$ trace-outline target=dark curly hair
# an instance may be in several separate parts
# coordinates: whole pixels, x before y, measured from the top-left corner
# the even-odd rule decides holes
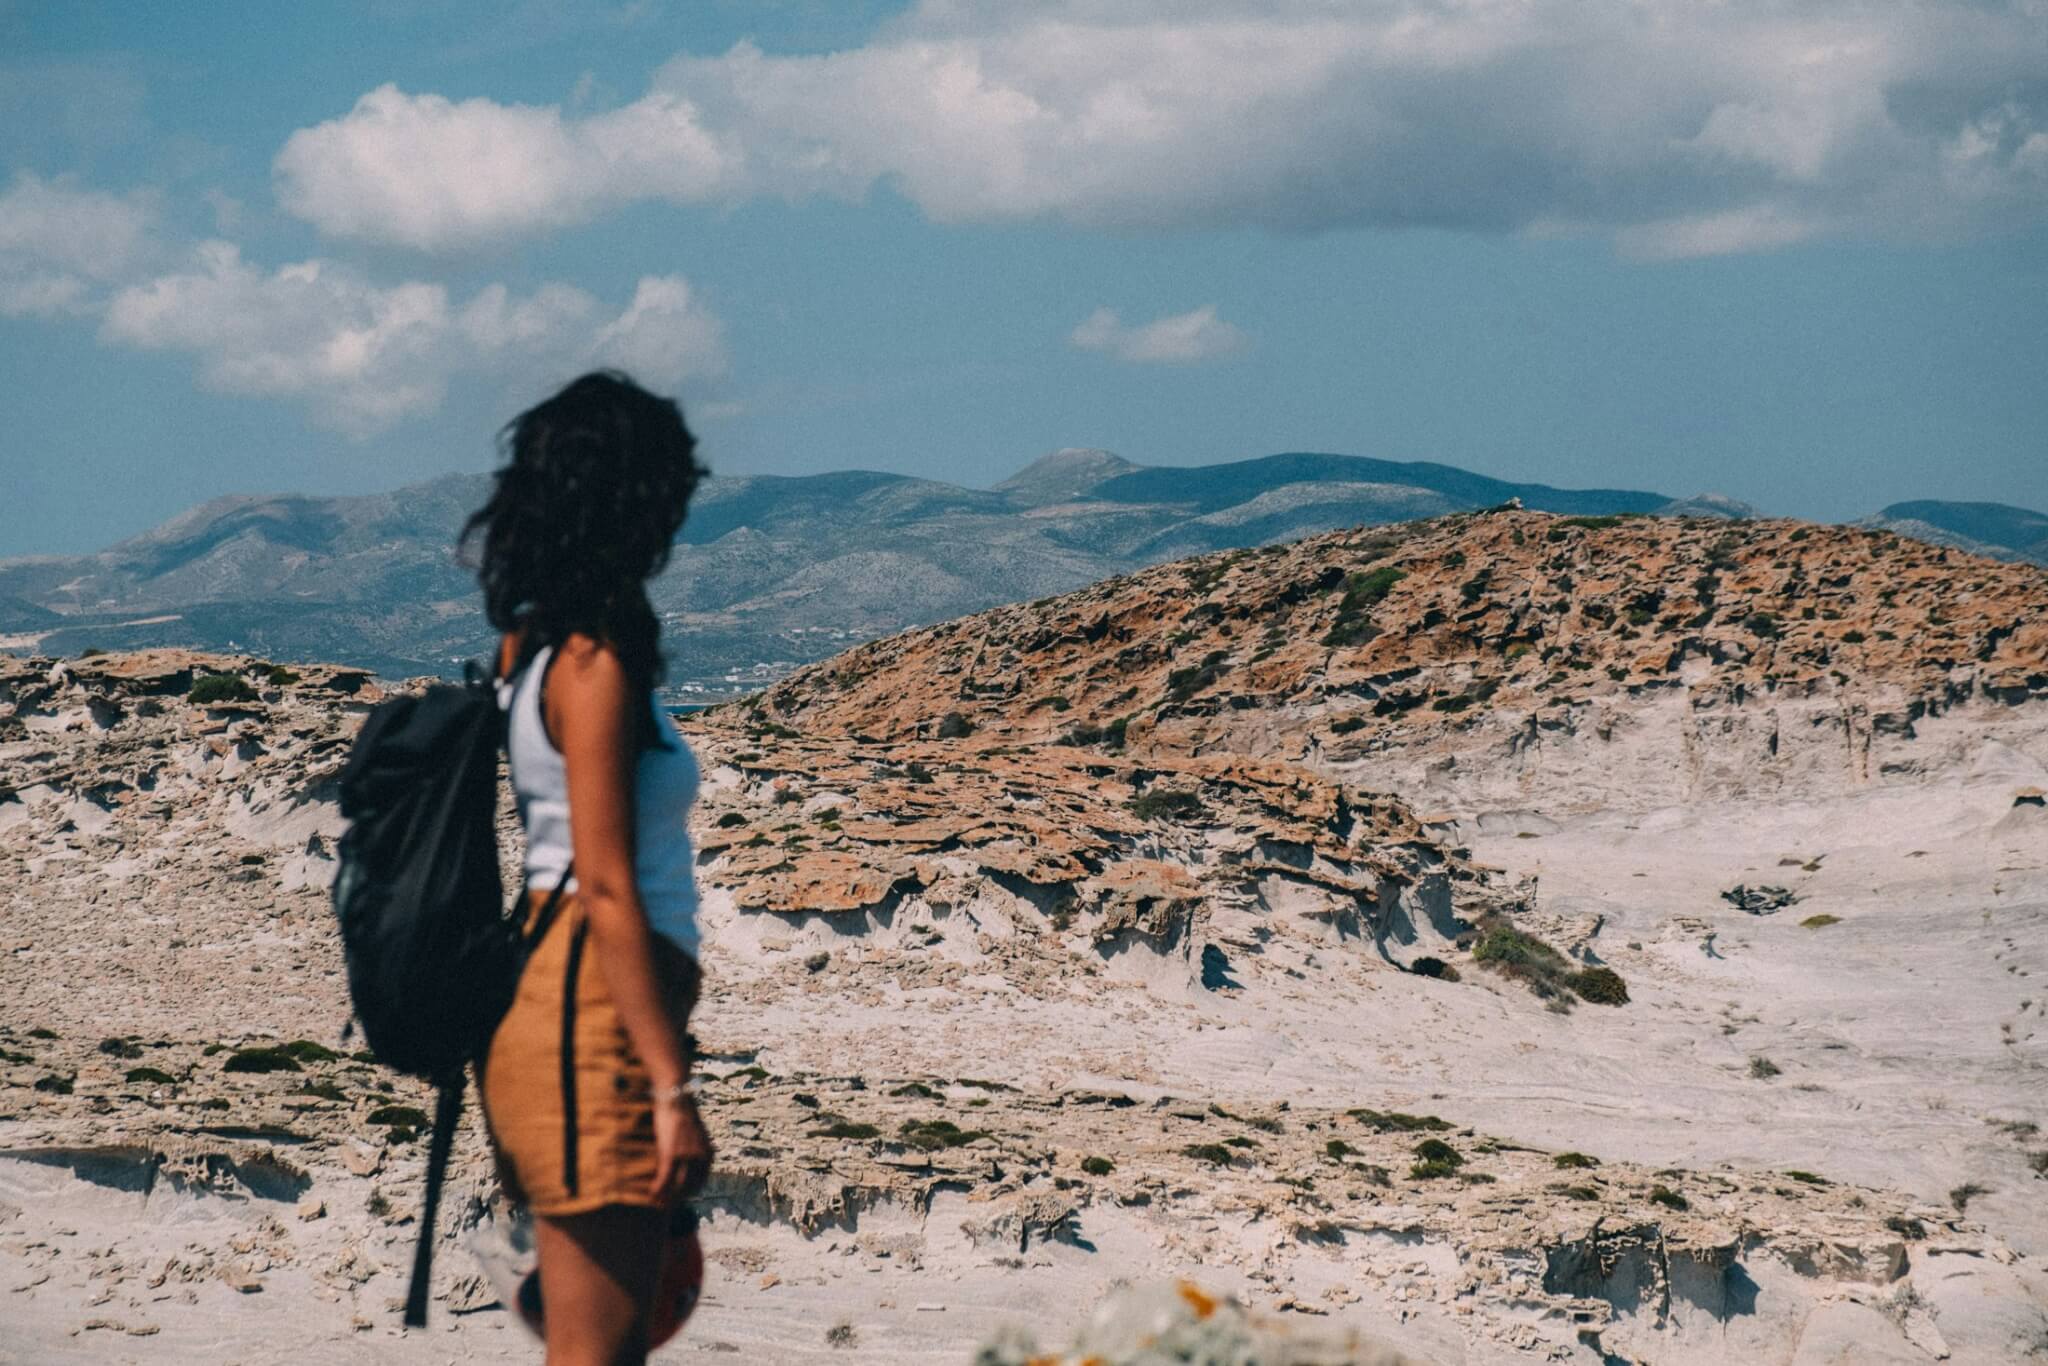
[[[676,401],[651,394],[621,372],[601,371],[585,375],[506,424],[498,439],[505,458],[489,500],[466,520],[457,545],[464,555],[481,536],[481,555],[476,562],[488,620],[501,631],[522,633],[519,666],[541,649],[579,632],[608,643],[617,653],[631,681],[641,689],[653,688],[663,672],[657,619],[646,594],[645,581],[664,567],[704,469],[694,457],[695,443]]]

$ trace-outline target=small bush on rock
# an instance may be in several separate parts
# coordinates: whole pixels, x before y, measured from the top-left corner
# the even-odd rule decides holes
[[[1361,1108],[1346,1111],[1347,1116],[1362,1123],[1377,1133],[1404,1132],[1444,1132],[1454,1128],[1451,1124],[1435,1116],[1425,1116]]]
[[[1620,1005],[1628,1003],[1630,997],[1624,980],[1614,970],[1604,967],[1592,967],[1573,973],[1566,981],[1582,999],[1595,1004]]]
[[[200,676],[194,683],[187,697],[188,702],[201,705],[250,702],[257,700],[257,693],[238,675],[215,673]]]
[[[1654,1186],[1647,1197],[1651,1202],[1678,1211],[1689,1210],[1689,1203],[1684,1196],[1661,1184]]]

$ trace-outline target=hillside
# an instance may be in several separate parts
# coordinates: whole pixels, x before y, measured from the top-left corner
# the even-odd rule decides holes
[[[1923,500],[1891,504],[1867,521],[1868,525],[2002,559],[2015,558],[2048,565],[2048,515],[2000,503]]]
[[[1326,534],[1289,545],[1211,555],[870,643],[781,680],[760,698],[760,713],[801,731],[889,738],[936,735],[952,715],[989,743],[1078,738],[1143,754],[1227,752],[1313,762],[1339,772],[1488,752],[1503,762],[1486,770],[1488,784],[1581,781],[1561,770],[1560,750],[1592,745],[1593,801],[1624,788],[1638,804],[1698,794],[1699,784],[1758,784],[1808,764],[1860,781],[1876,776],[1870,747],[1962,704],[2011,704],[2048,695],[2048,573],[1884,533],[1783,521],[1569,518],[1509,510]],[[1461,786],[1456,769],[1402,772],[1409,795]]]
[[[1103,451],[1061,451],[1033,463],[990,491],[875,471],[711,479],[701,490],[655,597],[672,643],[673,681],[719,691],[766,679],[858,640],[1076,586],[1179,555],[1285,539],[1334,527],[1430,515],[1522,494],[1534,504],[1578,511],[1657,507],[1662,494],[1563,491],[1481,478],[1445,467],[1338,456],[1279,456],[1189,470],[1149,470]],[[0,647],[55,653],[167,646],[344,660],[394,676],[443,671],[488,646],[472,577],[452,556],[461,521],[486,496],[486,475],[452,475],[385,494],[360,497],[244,496],[216,499],[97,555],[0,560]]]

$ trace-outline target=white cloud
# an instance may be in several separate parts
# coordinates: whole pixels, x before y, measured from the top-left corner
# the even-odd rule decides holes
[[[24,172],[0,196],[0,316],[52,316],[85,310],[93,286],[117,277],[144,255],[155,214],[152,198],[140,193],[121,196],[83,188],[67,180],[48,181]]]
[[[441,284],[414,281],[382,286],[332,261],[310,260],[268,271],[245,262],[234,245],[216,240],[197,247],[191,267],[122,289],[110,301],[102,325],[103,340],[140,347],[189,352],[199,358],[203,382],[220,391],[301,400],[319,422],[362,437],[438,408],[452,379],[468,371],[560,377],[595,364],[640,364],[642,377],[659,387],[723,370],[724,355],[717,321],[694,302],[679,277],[647,277],[624,313],[609,318],[597,298],[571,286],[551,283],[522,298],[494,283],[457,306]]]
[[[295,132],[277,155],[273,169],[282,206],[332,235],[430,249],[471,245],[506,235],[579,223],[612,204],[642,197],[697,198],[717,185],[721,171],[720,151],[699,127],[689,102],[655,94],[614,112],[567,122],[556,108],[504,105],[479,98],[456,103],[434,95],[409,95],[388,84],[365,94],[347,116]]]
[[[1237,327],[1219,318],[1212,304],[1182,314],[1163,317],[1139,326],[1126,326],[1116,311],[1101,307],[1077,326],[1069,336],[1070,343],[1078,348],[1109,353],[1125,361],[1144,363],[1189,363],[1213,359],[1236,352],[1245,345],[1245,336]]]
[[[1193,0],[1170,8],[1131,0],[929,0],[864,46],[826,55],[772,56],[743,43],[719,57],[681,57],[660,68],[644,98],[592,116],[378,88],[342,117],[292,135],[276,160],[281,202],[328,233],[428,248],[458,247],[576,223],[631,200],[730,201],[752,196],[859,195],[887,183],[939,221],[1051,218],[1126,231],[1256,226],[1288,231],[1412,225],[1622,234],[1624,249],[1650,254],[1760,249],[1818,234],[1932,237],[2042,221],[2048,204],[2048,20],[2038,0],[1931,6],[1909,0],[1389,0]]]
[[[688,376],[721,373],[726,362],[721,323],[697,305],[685,280],[680,276],[642,277],[627,310],[597,331],[588,353],[593,361],[621,368],[656,388],[672,388]]]

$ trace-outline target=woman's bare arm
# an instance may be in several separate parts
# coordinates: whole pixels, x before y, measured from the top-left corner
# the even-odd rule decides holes
[[[635,774],[640,736],[637,711],[649,704],[644,694],[636,694],[614,652],[584,636],[572,636],[562,647],[549,675],[545,698],[548,723],[565,761],[575,873],[600,967],[613,1004],[658,1093],[677,1087],[687,1077],[688,1063],[681,1022],[670,1018],[656,968],[655,947],[635,877]],[[665,1113],[692,1108],[670,1104],[657,1104],[657,1132],[664,1150],[657,1187],[666,1186],[709,1152],[693,1112],[679,1137]]]

